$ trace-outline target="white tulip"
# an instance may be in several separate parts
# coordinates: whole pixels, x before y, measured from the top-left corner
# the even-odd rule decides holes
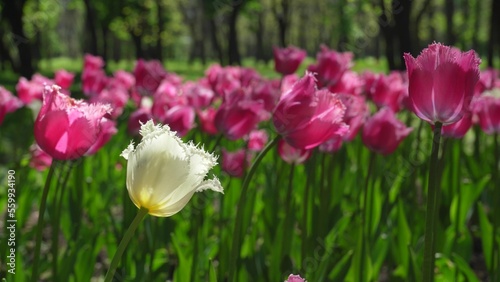
[[[127,167],[127,179],[126,183],[130,198],[138,208],[146,208],[151,215],[162,217],[172,216],[183,208],[191,198],[194,193],[208,189],[223,193],[223,188],[217,178],[204,180],[210,169],[218,163],[215,156],[198,147],[191,142],[185,143],[166,125],[155,125],[151,120],[141,126],[140,132],[142,139],[135,149],[133,142],[122,152],[121,156],[128,160]]]

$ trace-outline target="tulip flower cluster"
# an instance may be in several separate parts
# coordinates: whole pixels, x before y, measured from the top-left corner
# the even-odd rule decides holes
[[[455,48],[433,42],[418,57],[403,53],[407,68],[405,72],[374,73],[370,70],[354,71],[354,55],[349,52],[339,52],[322,45],[312,64],[305,66],[306,51],[293,46],[273,49],[276,78],[268,78],[249,67],[210,65],[198,80],[186,81],[178,74],[168,71],[160,61],[139,59],[132,70],[107,71],[103,58],[86,54],[80,78],[65,70],[56,71],[51,79],[38,73],[29,78],[20,77],[13,92],[0,85],[0,127],[23,107],[34,112],[34,118],[29,165],[41,173],[55,161],[73,160],[95,155],[94,161],[107,158],[119,148],[124,159],[113,159],[114,168],[105,174],[121,173],[131,201],[140,210],[154,216],[169,217],[180,212],[194,196],[195,192],[209,189],[227,194],[225,199],[217,198],[203,209],[222,214],[211,219],[218,228],[214,233],[218,243],[210,246],[199,243],[202,217],[186,219],[198,227],[190,231],[196,243],[178,263],[201,266],[196,258],[208,252],[220,265],[219,281],[234,279],[231,268],[249,267],[253,263],[273,268],[260,273],[288,281],[306,281],[296,272],[309,279],[334,279],[356,281],[376,280],[375,274],[386,266],[400,280],[411,280],[409,274],[417,271],[411,264],[408,246],[420,240],[400,230],[397,236],[408,255],[401,259],[376,241],[391,232],[382,225],[397,222],[397,228],[408,228],[408,208],[401,206],[403,201],[422,204],[430,195],[421,188],[427,178],[421,176],[421,167],[403,161],[401,168],[394,164],[409,155],[419,155],[430,137],[430,128],[441,128],[440,134],[447,139],[463,139],[481,149],[479,141],[500,134],[500,73],[494,69],[479,70],[480,59],[474,51],[463,52]],[[496,181],[495,172],[483,179],[473,164],[468,163],[472,171],[466,180],[454,180],[457,186],[473,181],[487,184]],[[330,243],[329,239],[345,241],[354,246],[341,261],[330,252],[338,242]],[[449,212],[469,203],[452,192],[450,187],[442,201],[455,201]],[[237,184],[250,185],[243,206],[239,203]],[[265,161],[265,173],[251,179],[246,177],[262,168],[252,166],[257,159]],[[447,163],[449,146],[435,152],[441,163]],[[401,260],[402,266],[386,265],[376,259],[393,255],[391,262]],[[263,241],[273,242],[273,258],[266,257]],[[177,253],[185,246],[175,234],[171,243]],[[353,238],[334,230],[352,225]],[[328,238],[318,253],[316,238]],[[334,270],[315,271],[334,263],[339,266]],[[382,169],[401,170],[392,178]],[[257,198],[275,208],[271,213],[266,205],[255,204]],[[211,169],[220,175],[209,180],[205,179]],[[158,227],[156,222],[148,222],[147,233]],[[450,169],[445,177],[452,179],[459,172]],[[206,145],[208,152],[184,138]],[[462,243],[453,241],[444,248],[453,248]],[[92,169],[87,167],[78,172],[77,178]],[[462,153],[451,154],[461,164]],[[158,257],[153,256],[147,259],[156,266]],[[125,146],[124,140],[142,141]],[[177,276],[190,281],[201,277]],[[249,260],[261,255],[264,262]],[[487,156],[484,161],[490,163],[495,156]],[[467,212],[454,216],[464,220]],[[283,173],[284,167],[290,167],[290,174]],[[231,220],[241,215],[238,225]],[[366,266],[374,270],[366,273],[362,271]],[[235,225],[234,233],[224,230]],[[130,212],[124,204],[121,213]],[[410,201],[405,194],[418,197]],[[272,230],[264,235],[260,233],[264,229]],[[154,244],[147,248],[165,248]],[[346,220],[361,215],[359,220]],[[405,186],[415,188],[403,192]],[[263,156],[270,149],[273,155]],[[126,173],[120,169],[126,163]],[[326,254],[317,259],[316,253]],[[352,263],[352,268],[341,268]]]

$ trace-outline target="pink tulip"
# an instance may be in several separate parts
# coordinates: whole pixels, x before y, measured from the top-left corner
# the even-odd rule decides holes
[[[39,74],[34,74],[30,82],[25,77],[20,77],[16,87],[17,94],[20,100],[26,105],[30,104],[33,100],[37,100],[42,101],[42,95],[45,85],[52,85],[53,81]]]
[[[112,136],[116,134],[117,133],[116,122],[112,120],[106,119],[108,118],[102,118],[101,121],[100,126],[101,124],[101,129],[96,140],[86,153],[85,155],[93,155],[107,143],[108,143]]]
[[[153,117],[150,109],[142,107],[133,112],[130,116],[128,122],[127,127],[127,131],[130,135],[134,136],[138,135],[142,124],[145,124],[148,120],[153,119]]]
[[[43,171],[49,167],[52,163],[52,157],[41,149],[37,144],[33,144],[30,148],[31,159],[30,160],[29,166],[39,171]]]
[[[288,278],[285,282],[308,282],[305,279],[300,277],[300,275],[296,275],[290,274]]]
[[[475,95],[479,95],[486,91],[491,90],[496,87],[497,84],[500,83],[499,72],[498,70],[490,68],[487,69],[482,71],[481,70],[479,80],[475,87]]]
[[[86,96],[93,97],[97,95],[105,88],[108,83],[109,78],[107,77],[105,72],[101,69],[92,69],[86,70],[84,69],[82,76],[82,86],[83,92]]]
[[[324,45],[321,45],[321,49],[317,56],[317,64],[309,66],[308,70],[317,74],[318,81],[317,82],[319,88],[330,87],[334,85],[339,82],[341,78],[344,74],[352,65],[353,54],[349,52],[341,53],[328,49],[328,47]]]
[[[368,97],[380,108],[387,106],[391,108],[395,113],[401,110],[403,103],[403,98],[405,97],[408,90],[408,85],[405,84],[400,74],[396,72],[392,72],[391,74],[387,76],[383,74],[373,75],[373,77],[369,77],[369,85],[366,89]],[[366,74],[365,78],[369,76]]]
[[[235,69],[226,69],[221,70],[218,74],[213,87],[214,92],[219,96],[223,97],[223,96],[236,90],[242,87],[241,82],[239,79],[239,72],[236,72]]]
[[[186,82],[181,88],[182,94],[186,96],[188,104],[194,108],[197,109],[205,108],[209,106],[213,100],[215,95],[210,87],[201,83],[191,82]]]
[[[472,126],[472,116],[470,112],[465,113],[460,120],[452,124],[446,125],[442,127],[442,136],[450,138],[460,139],[464,137],[464,136]]]
[[[11,113],[22,107],[23,105],[22,101],[20,100],[9,91],[3,87],[1,85],[0,87],[0,125],[1,125],[7,113]]]
[[[474,100],[471,107],[473,112],[477,115],[481,129],[488,134],[500,133],[500,98],[492,96],[487,95],[483,95]]]
[[[255,83],[259,83],[262,79],[260,75],[255,69],[251,68],[240,67],[236,67],[239,74],[238,76],[242,87],[248,87]]]
[[[183,137],[194,127],[194,123],[195,113],[193,108],[189,106],[183,105],[175,105],[167,110],[162,120],[159,121],[164,124],[169,125],[172,131],[176,131],[179,137]]]
[[[168,109],[178,104],[185,104],[185,102],[178,101],[186,97],[179,97],[178,94],[179,92],[177,86],[166,80],[161,82],[161,83],[154,93],[153,98],[152,113],[155,119],[160,120],[164,119],[165,116]]]
[[[264,130],[254,130],[249,134],[248,141],[248,147],[247,145],[248,150],[252,151],[257,152],[261,151],[263,149],[267,143],[268,139],[268,135],[266,131]]]
[[[55,159],[62,160],[74,159],[83,156],[96,141],[101,131],[101,121],[104,116],[109,113],[111,109],[108,105],[96,104],[88,104],[80,100],[73,99],[66,95],[60,93],[60,87],[54,85],[46,87],[43,93],[43,104],[34,125],[34,133],[36,141],[42,149]]]
[[[433,43],[423,50],[421,54],[416,58],[412,57],[409,53],[404,54],[409,80],[409,95],[412,111],[420,118],[432,124],[438,122],[444,125],[453,123],[459,120],[468,108],[474,93],[474,88],[479,78],[479,68],[480,60],[474,51],[462,53],[458,49],[442,45],[438,43]]]
[[[337,135],[336,135],[324,142],[318,147],[319,151],[323,152],[332,153],[337,152],[342,147],[343,143],[343,138]]]
[[[142,95],[152,95],[157,89],[162,81],[167,75],[167,73],[160,61],[155,60],[151,61],[145,61],[139,58],[133,72],[135,79],[137,88]]]
[[[242,177],[244,173],[245,169],[247,165],[247,158],[246,153],[244,149],[240,149],[234,152],[230,152],[223,148],[222,151],[222,158],[221,167],[224,172],[231,176],[236,177]]]
[[[264,105],[261,101],[256,101],[252,100],[249,93],[250,89],[239,88],[225,95],[224,100],[216,114],[214,122],[217,129],[226,136],[229,140],[237,140],[250,133],[256,126],[261,119],[263,112],[265,112]]]
[[[290,164],[294,164],[297,165],[305,162],[311,155],[311,150],[303,149],[299,149],[292,146],[287,143],[282,139],[278,140],[278,145],[277,150],[280,157],[286,162]]]
[[[328,87],[328,90],[333,93],[342,93],[354,95],[361,95],[363,90],[363,81],[357,73],[353,71],[348,70],[344,72],[344,73],[336,84],[333,84]]]
[[[344,122],[349,126],[349,130],[347,132],[343,137],[343,140],[348,141],[352,141],[356,136],[362,126],[365,122],[369,115],[369,110],[364,98],[361,96],[354,95],[341,93],[336,96],[342,101],[346,108],[344,118]]]
[[[112,87],[119,87],[124,89],[128,91],[129,90],[135,85],[135,77],[130,73],[123,70],[119,70],[115,72],[114,71],[113,78],[112,85]]]
[[[275,66],[275,70],[279,73],[283,75],[288,75],[296,72],[299,66],[307,55],[306,51],[293,46],[288,46],[290,47],[284,48],[273,47],[274,62]]]
[[[104,89],[97,94],[90,98],[90,103],[96,103],[109,104],[112,110],[110,114],[113,119],[117,118],[122,114],[127,102],[129,98],[129,94],[126,90],[122,88],[117,87],[115,88],[108,88]]]
[[[59,85],[62,89],[69,89],[71,86],[73,82],[75,74],[74,76],[74,74],[63,69],[62,69],[55,72],[55,76],[54,80],[55,84]]]
[[[264,108],[267,112],[272,112],[276,105],[278,100],[281,93],[279,89],[279,83],[277,86],[274,81],[261,81],[254,83],[252,88],[251,99],[255,101],[259,101],[259,100],[263,102]]]
[[[296,74],[295,73],[283,77],[281,81],[281,88],[280,86],[281,93],[284,93],[293,87],[292,86],[301,78]]]
[[[404,123],[403,123],[397,119],[394,113],[391,109],[386,107],[381,109],[377,113],[367,120],[363,128],[362,137],[363,143],[372,151],[385,155],[393,153],[402,141],[412,130],[412,128],[407,128]]]
[[[82,86],[84,94],[88,96],[92,97],[98,94],[104,89],[108,82],[108,78],[103,68],[104,66],[104,62],[102,58],[98,56],[94,56],[87,53],[84,57],[84,64],[82,74]]]
[[[215,135],[219,132],[218,131],[214,123],[215,115],[216,117],[217,110],[211,107],[208,108],[204,110],[198,110],[197,113],[199,119],[200,127],[202,131],[211,135]]]
[[[278,133],[291,145],[300,149],[311,149],[321,144],[335,135],[343,135],[348,132],[348,127],[343,121],[346,108],[339,98],[325,89],[317,91],[316,82],[312,73],[306,72],[306,75],[296,83],[293,87],[283,94],[273,114],[273,123]]]
[[[102,69],[104,66],[104,62],[103,58],[99,56],[95,56],[90,54],[85,54],[84,59],[84,71],[95,70]]]

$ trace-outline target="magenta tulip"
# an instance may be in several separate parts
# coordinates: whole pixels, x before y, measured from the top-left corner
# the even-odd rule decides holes
[[[242,177],[244,173],[245,169],[247,165],[247,158],[246,153],[244,149],[240,149],[234,152],[230,152],[223,148],[222,151],[222,158],[221,167],[224,172],[231,176],[236,177]]]
[[[468,108],[474,93],[474,88],[479,78],[479,68],[480,60],[473,50],[463,53],[455,48],[442,45],[438,43],[433,43],[427,48],[416,58],[412,57],[409,53],[404,54],[409,80],[409,97],[412,110],[418,117],[432,124],[438,122],[444,125],[450,124],[459,120]]]
[[[296,275],[290,274],[288,278],[285,282],[307,282],[306,280],[299,275]]]
[[[140,58],[137,62],[133,72],[134,76],[135,76],[136,86],[139,92],[143,95],[152,95],[156,90],[159,86],[163,79],[167,76],[167,72],[164,68],[160,61],[155,60],[151,61],[145,61]]]
[[[127,131],[130,135],[135,136],[137,136],[142,125],[143,124],[144,124],[149,120],[153,119],[150,108],[142,107],[132,113],[129,118],[127,126]]]
[[[342,93],[337,95],[337,96],[342,102],[345,105],[346,109],[344,117],[344,121],[349,127],[348,132],[343,136],[343,140],[347,141],[351,141],[355,138],[363,124],[369,116],[369,109],[363,96]]]
[[[481,71],[479,80],[475,87],[475,95],[479,95],[486,91],[491,90],[496,87],[500,87],[500,83],[499,72],[498,70],[491,68],[487,68],[489,69],[483,70]]]
[[[321,45],[321,50],[317,54],[317,63],[309,67],[308,70],[312,72],[317,73],[318,82],[318,87],[322,88],[325,87],[331,87],[338,83],[346,71],[349,70],[352,65],[353,54],[349,52],[342,53],[331,50],[325,45]]]
[[[412,131],[412,128],[407,128],[404,123],[403,123],[397,119],[394,113],[391,109],[386,107],[380,110],[370,118],[366,122],[363,128],[362,137],[363,143],[372,151],[385,155],[392,154],[407,135]]]
[[[188,105],[196,109],[203,109],[209,106],[212,102],[215,96],[214,92],[212,90],[207,83],[197,82],[186,82],[181,88],[182,95],[186,96]]]
[[[52,157],[41,149],[37,144],[33,144],[30,148],[31,159],[30,160],[29,166],[39,171],[43,171],[49,167],[52,163]]]
[[[130,73],[123,70],[117,70],[113,75],[113,80],[109,83],[112,88],[117,87],[122,88],[128,91],[129,90],[135,85],[135,77]]]
[[[249,134],[248,139],[248,144],[247,146],[248,150],[256,152],[263,150],[268,140],[268,135],[266,131],[264,130],[254,130]]]
[[[22,102],[26,105],[30,104],[32,101],[37,100],[42,101],[42,95],[45,85],[51,85],[55,83],[53,81],[39,74],[34,74],[30,81],[23,77],[20,77],[18,82],[16,86],[17,95]]]
[[[22,101],[20,100],[9,91],[3,87],[1,85],[0,87],[0,125],[1,125],[4,119],[6,114],[9,113],[13,112],[18,109],[23,105]]]
[[[116,134],[117,133],[116,122],[112,120],[106,119],[108,118],[103,118],[100,125],[101,129],[96,140],[86,153],[85,155],[92,155],[96,153],[107,143],[108,143],[112,136]]]
[[[80,100],[73,99],[66,95],[60,93],[60,87],[56,85],[46,87],[43,93],[43,104],[34,125],[34,131],[35,139],[40,148],[46,152],[55,159],[62,160],[74,159],[83,156],[96,141],[101,131],[101,121],[104,116],[109,113],[111,109],[108,105],[96,104],[88,104]]]
[[[404,83],[402,76],[398,72],[393,72],[389,75],[379,74],[374,74],[370,75],[369,73],[365,74],[365,79],[367,79],[367,84],[366,91],[369,98],[380,108],[387,106],[391,108],[395,112],[400,111],[403,105],[403,100],[407,93],[408,89],[408,85]]]
[[[55,84],[59,85],[62,89],[69,89],[71,86],[73,82],[75,74],[74,76],[74,74],[63,69],[56,71],[55,74],[54,80]]]
[[[277,105],[273,115],[273,123],[278,133],[291,145],[300,149],[311,149],[321,144],[335,135],[343,135],[347,132],[349,127],[343,121],[346,108],[340,99],[326,89],[318,90],[316,86],[316,81],[312,73],[306,72],[306,75],[293,85],[293,87],[284,93]]]
[[[179,104],[172,107],[167,110],[161,122],[162,123],[169,126],[172,131],[176,131],[177,135],[181,137],[185,136],[194,126],[195,113],[193,108],[189,106]]]
[[[290,164],[295,164],[295,165],[304,163],[311,155],[311,150],[305,149],[299,149],[292,146],[287,143],[282,139],[280,139],[277,146],[277,150],[280,157],[286,162]]]
[[[197,113],[200,125],[200,130],[211,135],[215,135],[219,132],[215,126],[214,121],[217,111],[217,110],[211,107],[208,108],[204,110],[198,110]]]
[[[246,88],[239,88],[225,95],[224,100],[216,114],[214,122],[217,129],[226,136],[229,140],[236,140],[241,138],[250,133],[256,126],[265,112],[264,107],[264,102],[252,100],[250,94],[250,89]]]
[[[290,47],[284,48],[273,47],[274,62],[275,66],[275,70],[279,73],[283,75],[288,75],[296,72],[299,66],[307,55],[306,51],[293,46],[288,46]]]
[[[442,131],[441,132],[443,137],[453,138],[456,139],[460,139],[464,137],[464,136],[472,126],[472,116],[470,112],[468,112],[464,114],[460,120],[452,124],[446,125],[442,127]]]
[[[485,133],[489,134],[500,133],[500,98],[488,95],[483,95],[474,100],[472,107],[473,112],[477,115],[480,127]]]

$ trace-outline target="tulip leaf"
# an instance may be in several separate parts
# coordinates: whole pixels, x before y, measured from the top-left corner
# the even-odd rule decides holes
[[[491,254],[493,249],[492,226],[488,219],[487,215],[482,204],[478,202],[477,207],[479,220],[479,224],[481,232],[480,233],[485,261],[488,269],[491,269],[491,260],[488,258],[491,258]]]
[[[480,281],[477,277],[474,272],[469,265],[469,263],[462,258],[462,257],[455,253],[451,256],[456,266],[461,272],[465,277],[467,282],[478,282]]]

